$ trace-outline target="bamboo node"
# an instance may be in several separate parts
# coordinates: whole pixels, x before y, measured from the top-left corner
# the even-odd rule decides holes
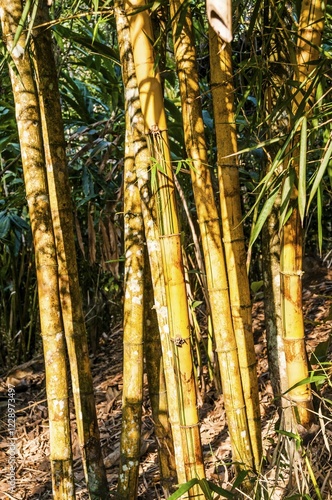
[[[160,240],[161,239],[164,238],[168,238],[177,236],[177,237],[181,236],[181,235],[180,231],[179,233],[176,233],[164,235],[159,235]]]
[[[36,269],[49,268],[53,267],[54,268],[58,268],[58,264],[43,264],[36,266]]]
[[[195,428],[200,426],[200,423],[198,422],[194,424],[184,425],[180,424],[180,428],[183,429],[188,429]]]
[[[144,342],[125,342],[124,340],[124,346],[140,346],[144,345]]]
[[[292,337],[286,336],[288,337],[283,337],[283,342],[290,343],[301,343],[305,340],[304,339],[303,337]]]
[[[293,271],[281,271],[280,269],[280,274],[286,276],[297,276],[301,278],[305,272],[301,270]]]
[[[218,217],[214,218],[206,219],[202,220],[198,220],[198,224],[200,225],[201,224],[207,224],[212,223],[218,221],[220,221],[220,218]]]
[[[152,396],[159,396],[165,394],[167,394],[167,391],[165,390],[163,391],[153,392],[149,391],[150,398]]]
[[[237,242],[240,242],[245,241],[245,238],[241,238],[233,239],[228,240],[223,238],[223,243],[230,244]]]
[[[229,287],[227,286],[222,288],[220,287],[213,287],[209,289],[211,294],[212,291],[213,292],[228,291],[229,289]]]
[[[126,217],[129,218],[142,217],[142,213],[140,212],[128,212],[124,214],[125,219]]]
[[[257,363],[256,359],[253,363],[246,365],[241,365],[240,363],[239,367],[240,365],[240,369],[250,369],[256,367]]]
[[[230,349],[215,349],[215,352],[218,353],[226,354],[231,352],[236,351],[238,350],[237,346],[235,347],[234,347]]]

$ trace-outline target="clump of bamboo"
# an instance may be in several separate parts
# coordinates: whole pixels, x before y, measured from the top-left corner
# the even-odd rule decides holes
[[[215,201],[207,155],[207,148],[204,133],[204,126],[200,102],[200,95],[191,17],[188,10],[185,17],[181,13],[185,7],[183,0],[172,0],[170,4],[172,20],[174,48],[180,87],[185,143],[188,156],[192,164],[191,176],[202,243],[207,283],[211,312],[216,352],[218,356],[226,412],[233,452],[233,461],[238,463],[239,467],[250,469],[254,467],[250,437],[248,429],[245,401],[243,395],[237,348],[232,321],[228,285],[220,227],[220,221]],[[178,30],[180,14],[182,29]]]
[[[302,191],[301,179],[305,179],[305,157],[300,152],[300,141],[306,141],[306,117],[302,123],[302,132],[295,135],[293,147],[289,178],[292,172],[298,179],[298,191],[292,186],[291,202],[296,201],[297,206],[291,206],[291,214],[282,229],[281,272],[281,291],[283,332],[287,365],[288,384],[291,389],[288,395],[294,406],[295,420],[305,428],[309,429],[315,418],[310,383],[304,383],[294,386],[303,380],[308,379],[308,363],[305,342],[305,335],[302,305],[302,276],[303,232],[302,226],[303,212],[300,205],[302,201],[301,196],[297,197],[298,193]],[[304,113],[309,113],[311,108],[310,102],[314,94],[312,84],[319,55],[318,47],[320,46],[324,22],[323,5],[319,0],[310,0],[302,2],[298,31],[297,52],[297,66],[295,70],[295,78],[300,83],[293,99],[293,113],[295,117],[299,109],[303,109]]]
[[[78,436],[81,446],[83,467],[88,489],[93,498],[100,496],[108,499],[108,485],[101,451],[88,348],[78,275],[73,224],[71,194],[66,159],[65,142],[55,61],[52,46],[51,32],[45,26],[49,20],[48,8],[45,2],[40,2],[35,21],[40,28],[35,28],[33,32],[33,50],[41,118],[48,187],[57,255],[60,300],[68,353],[76,414]]]
[[[158,330],[154,331],[154,336],[161,332],[169,330],[164,278],[160,258],[160,246],[158,229],[156,224],[155,205],[149,189],[150,156],[144,132],[144,122],[141,110],[129,31],[128,19],[124,11],[124,1],[116,0],[115,5],[115,14],[125,90],[125,98],[128,103],[127,112],[131,122],[131,128],[133,135],[137,181],[140,193],[149,265],[153,290],[154,302],[152,314],[156,314],[158,321]],[[157,433],[161,436],[167,436],[167,442],[162,439],[158,441],[159,453],[166,458],[161,462],[162,483],[166,478],[166,488],[170,487],[170,483],[175,484],[177,475],[177,481],[183,484],[186,480],[183,451],[182,449],[179,412],[177,399],[173,392],[176,385],[170,342],[167,336],[163,336],[162,350],[169,354],[162,358],[162,368],[156,366],[156,370],[162,370],[165,375],[165,383],[171,395],[169,399],[167,392],[162,395],[162,399],[156,401],[157,397],[151,397],[152,408],[154,409],[154,403],[160,407],[154,414]],[[146,345],[146,359],[149,384],[149,390],[158,393],[153,388],[159,382],[155,380],[157,372],[153,374],[153,383],[150,374],[153,364],[158,364],[158,356],[155,352],[153,357],[148,355],[149,349],[155,343],[150,336],[153,321],[149,313],[150,306],[146,306],[146,321],[151,324],[146,326],[147,333]],[[169,425],[168,414],[157,415],[165,410],[165,396],[167,401],[168,410],[173,434],[169,434]],[[164,470],[162,463],[168,463],[168,467]],[[176,472],[174,468],[173,457],[176,462]],[[166,443],[171,440],[169,448]],[[158,378],[162,380],[162,372]],[[145,300],[149,303],[148,295]],[[172,441],[172,436],[174,441],[174,448]]]
[[[258,470],[261,464],[262,454],[261,425],[255,351],[252,331],[250,290],[248,276],[246,270],[246,253],[243,229],[238,163],[236,154],[238,150],[234,112],[234,93],[232,69],[231,48],[229,44],[224,44],[218,39],[216,34],[210,28],[210,51],[211,85],[217,145],[217,160],[224,249],[229,287],[233,326],[236,339],[244,397],[246,404],[249,430],[255,466]]]
[[[185,461],[185,467],[187,480],[197,477],[202,479],[205,475],[202,457],[196,400],[196,392],[190,342],[190,327],[181,251],[181,244],[176,207],[173,176],[168,140],[166,119],[159,76],[154,66],[153,48],[151,44],[152,34],[151,24],[147,11],[139,9],[145,6],[145,1],[125,2],[129,17],[130,33],[133,48],[134,60],[141,104],[146,130],[149,140],[150,156],[155,159],[156,181],[157,216],[160,235],[161,256],[166,287],[166,300],[168,312],[169,331],[161,332],[161,340],[167,336],[171,342],[175,371],[177,379],[176,390],[176,398],[178,402],[180,415],[180,424]],[[188,494],[202,496],[198,489],[194,490]],[[168,355],[167,351],[163,353],[164,357]],[[168,394],[169,400],[172,395]]]
[[[9,66],[15,104],[15,110],[21,149],[24,178],[34,245],[38,291],[40,320],[45,360],[46,384],[50,429],[50,456],[52,476],[53,495],[55,499],[75,499],[75,493],[71,446],[65,347],[65,339],[62,321],[58,285],[58,266],[47,183],[38,99],[30,61],[27,51],[25,34],[21,33],[15,45],[14,40],[22,15],[22,4],[20,0],[15,0],[9,3],[5,1],[0,1],[2,30],[9,55]]]

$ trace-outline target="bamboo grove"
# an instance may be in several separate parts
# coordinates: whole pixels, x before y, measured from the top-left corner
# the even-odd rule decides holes
[[[75,205],[75,162],[68,159],[68,133],[72,139],[89,133],[94,149],[78,145],[73,156],[79,163],[85,150],[92,152],[85,165],[91,165],[106,143],[98,172],[104,176],[99,192],[113,182],[115,167],[105,174],[109,165],[121,165],[120,201],[123,224],[123,307],[123,364],[121,451],[116,498],[137,499],[140,456],[144,377],[146,373],[159,460],[160,482],[166,499],[182,484],[178,498],[213,499],[211,490],[227,498],[241,498],[206,480],[200,429],[199,400],[203,382],[200,361],[206,358],[210,380],[222,394],[232,452],[232,466],[241,483],[244,498],[264,498],[256,480],[264,472],[266,451],[263,446],[259,388],[252,325],[252,298],[250,278],[256,253],[261,255],[269,372],[284,439],[294,435],[306,436],[317,424],[306,344],[302,300],[303,259],[306,221],[315,202],[318,219],[318,247],[322,251],[324,187],[331,181],[328,46],[323,29],[330,30],[330,12],[321,0],[306,0],[285,6],[284,2],[263,0],[238,3],[232,12],[231,2],[173,0],[148,3],[144,0],[78,1],[66,8],[66,16],[59,15],[66,2],[39,0],[0,0],[3,49],[2,73],[9,72],[19,143],[25,192],[33,245],[29,269],[34,255],[39,307],[39,321],[45,363],[53,495],[54,499],[75,499],[75,489],[69,411],[69,388],[71,384],[85,480],[91,500],[110,498],[100,442],[90,363],[80,260],[86,257],[78,213],[86,205],[89,219],[83,227],[88,236],[90,266],[95,265],[98,239],[104,275],[119,275],[115,224],[111,220],[111,202],[96,203],[84,169],[82,176],[85,199]],[[90,85],[95,107],[104,111],[102,120],[68,125],[69,107],[75,104],[74,92],[81,93],[76,112],[84,103],[78,75],[75,85],[72,74],[62,72],[74,44],[81,47],[75,54],[79,76],[85,63],[91,76],[96,69],[112,89],[109,99],[122,102],[121,146],[104,138],[115,133],[117,120],[93,94],[98,83]],[[248,207],[243,200],[243,172],[255,155],[262,157]],[[8,356],[14,349],[11,320],[1,324]],[[0,242],[9,237],[10,231],[5,204],[0,219]],[[196,331],[196,305],[204,311],[205,337]],[[96,322],[105,310],[103,293],[95,293]],[[204,43],[208,78],[203,77],[198,55]],[[2,152],[1,177],[11,168],[12,159],[6,160],[6,141]],[[77,19],[86,24],[75,32],[67,28]],[[99,125],[106,123],[105,132],[93,140]],[[116,148],[123,155],[112,164],[112,153]],[[172,67],[172,85],[166,79]],[[99,213],[98,232],[93,219]],[[86,49],[86,62],[78,63]],[[93,56],[101,57],[95,68]],[[6,189],[0,192],[6,203]]]

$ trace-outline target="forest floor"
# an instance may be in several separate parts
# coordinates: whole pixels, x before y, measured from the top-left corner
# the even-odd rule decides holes
[[[52,499],[49,459],[49,433],[43,360],[40,356],[4,374],[0,380],[0,498],[23,500]],[[120,325],[101,337],[97,354],[91,360],[102,448],[105,460],[110,491],[116,491],[118,472],[119,447],[121,428],[122,362],[122,330]],[[310,480],[308,471],[303,471],[288,462],[283,454],[275,428],[277,417],[269,377],[267,360],[263,301],[256,301],[253,306],[253,325],[259,382],[264,448],[266,463],[262,472],[262,479],[275,485],[268,497],[277,500],[306,488],[306,482]],[[207,386],[200,410],[201,433],[207,477],[219,485],[229,488],[232,480],[232,468],[226,465],[230,462],[231,453],[222,396],[212,387]],[[309,358],[318,345],[330,340],[332,321],[332,271],[324,268],[313,267],[304,281],[304,307],[307,342]],[[332,462],[330,450],[332,443],[332,385],[327,383],[318,410],[320,426],[302,455],[307,457],[320,486],[323,500],[331,499],[332,483]],[[157,455],[153,432],[153,424],[145,383],[145,395],[143,408],[142,443],[138,499],[143,500],[155,500],[164,498],[160,485]],[[15,491],[11,492],[8,485],[9,455],[9,436],[7,418],[7,394],[8,382],[16,386],[16,429],[15,434],[17,449],[16,462],[17,466]],[[88,498],[85,488],[73,409],[71,415],[76,494],[77,499],[84,500]],[[279,452],[281,471],[276,472],[275,457]],[[321,498],[314,496],[297,496],[292,498]]]

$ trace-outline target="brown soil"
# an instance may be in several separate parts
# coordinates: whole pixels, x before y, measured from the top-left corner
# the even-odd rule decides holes
[[[0,418],[0,498],[19,499],[52,499],[49,461],[48,424],[43,361],[41,356],[3,375],[0,381]],[[104,454],[110,491],[116,491],[118,471],[119,443],[121,428],[122,362],[121,326],[101,337],[98,353],[91,360],[102,448]],[[207,386],[200,409],[201,431],[207,478],[225,487],[229,486],[232,479],[232,468],[228,465],[231,458],[231,451],[222,398],[213,387]],[[279,441],[275,429],[277,417],[273,401],[267,363],[263,303],[257,300],[253,306],[253,323],[259,382],[266,465],[263,472],[265,480],[273,482],[275,474],[274,458],[279,451]],[[304,305],[308,352],[310,357],[317,347],[330,339],[332,320],[332,277],[326,269],[319,268],[312,273],[309,280],[304,279]],[[328,416],[320,419],[321,427],[308,446],[306,452],[326,498],[332,490],[332,464],[330,453],[332,431],[331,420],[332,389],[328,383],[323,388],[324,400],[320,400],[317,411]],[[143,407],[142,450],[139,484],[139,499],[151,500],[164,498],[160,485],[158,465],[149,401],[146,394]],[[8,382],[15,385],[17,464],[15,491],[10,492],[8,485],[9,437],[7,419],[7,394]],[[75,426],[74,412],[71,411],[72,436],[77,499],[87,499]],[[269,498],[276,499],[283,498],[283,487],[290,495],[289,474],[285,485],[281,481]],[[295,474],[293,481],[296,492],[298,478]]]

